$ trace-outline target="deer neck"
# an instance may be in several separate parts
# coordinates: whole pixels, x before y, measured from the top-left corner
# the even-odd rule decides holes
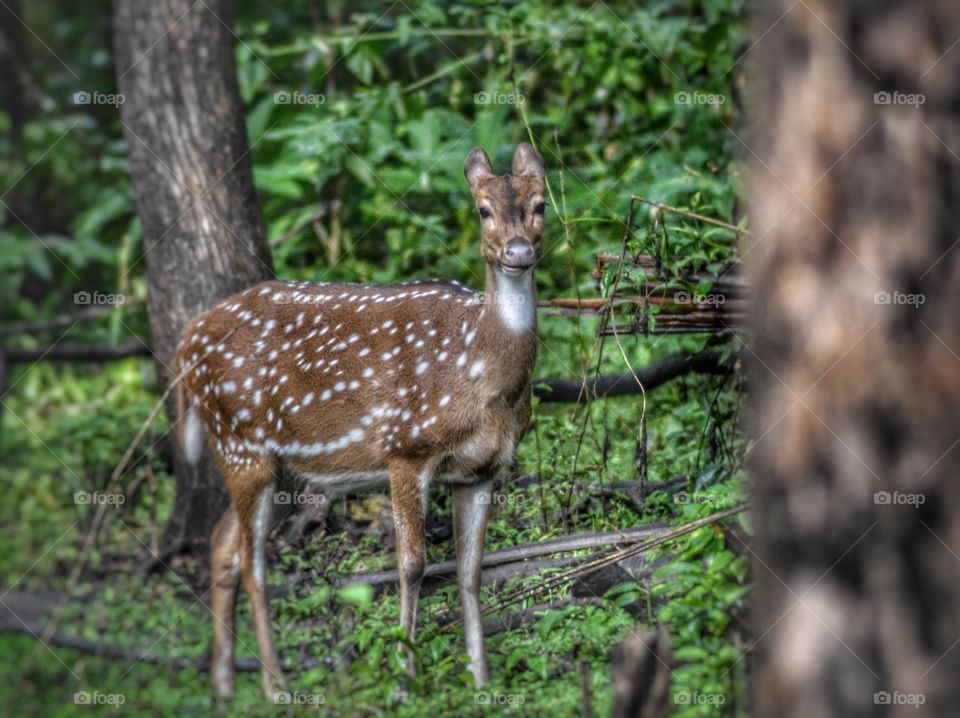
[[[492,374],[501,378],[503,392],[510,394],[512,389],[518,389],[529,383],[536,359],[537,347],[537,324],[535,284],[532,269],[516,277],[507,275],[498,268],[488,265],[486,269],[485,293],[480,328],[490,361],[498,364],[498,371]]]
[[[529,270],[518,276],[508,275],[498,267],[487,265],[485,286],[486,304],[485,320],[512,338],[536,342],[537,328],[535,286],[533,270]]]

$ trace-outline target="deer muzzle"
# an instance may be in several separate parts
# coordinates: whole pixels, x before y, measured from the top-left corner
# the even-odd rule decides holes
[[[536,263],[536,253],[532,245],[528,242],[520,238],[515,237],[508,242],[500,253],[500,265],[504,272],[511,275],[518,275],[531,268]]]

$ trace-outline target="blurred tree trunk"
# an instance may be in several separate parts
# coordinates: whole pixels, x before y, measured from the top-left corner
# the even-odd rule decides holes
[[[239,96],[234,56],[233,3],[228,0],[114,0],[114,46],[119,90],[126,98],[121,110],[138,210],[143,224],[143,248],[148,282],[151,341],[162,386],[173,379],[173,357],[182,327],[189,319],[222,298],[273,275],[263,219],[253,184],[243,107]],[[205,550],[210,531],[227,503],[223,482],[207,451],[198,471],[186,463],[178,441],[174,441],[174,464],[177,480],[176,504],[163,538],[167,549]],[[172,427],[178,421],[175,393],[165,406]]]
[[[42,93],[39,82],[32,76],[30,51],[32,47],[27,41],[21,3],[15,0],[0,4],[0,68],[0,110],[9,117],[9,159],[22,164],[24,171],[30,166],[22,138],[23,127],[34,115]],[[24,183],[18,181],[1,193],[4,225],[11,226],[21,225],[40,235],[47,233],[67,233],[65,223],[48,201],[27,189]],[[22,282],[19,290],[22,296],[38,304],[48,297],[52,289],[51,282],[37,278],[34,282]]]
[[[753,133],[742,138],[752,165],[752,221],[757,234],[742,246],[756,295],[753,331],[743,354],[751,364],[754,503],[757,587],[754,606],[753,715],[789,718],[954,715],[960,713],[960,394],[960,246],[960,45],[960,5],[954,0],[876,2],[872,1],[780,0],[760,6],[755,35],[761,38],[747,61],[754,63]]]
[[[19,0],[8,0],[0,6],[0,64],[6,69],[0,75],[0,108],[8,115],[10,122],[10,131],[13,141],[13,151],[19,150],[19,142],[21,130],[27,119],[30,110],[27,98],[26,87],[30,79],[27,53],[24,41],[24,28]]]

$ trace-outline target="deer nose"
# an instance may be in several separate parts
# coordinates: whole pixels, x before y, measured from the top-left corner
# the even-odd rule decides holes
[[[502,253],[502,264],[510,268],[526,268],[532,266],[535,262],[535,253],[533,248],[529,243],[522,239],[518,238],[513,238],[506,245]]]

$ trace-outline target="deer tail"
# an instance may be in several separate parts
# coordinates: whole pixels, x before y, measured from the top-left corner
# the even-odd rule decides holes
[[[178,413],[181,420],[179,424],[180,441],[189,464],[196,466],[199,462],[202,454],[205,437],[205,427],[199,411],[198,402],[196,397],[186,384],[186,376],[178,383]]]

